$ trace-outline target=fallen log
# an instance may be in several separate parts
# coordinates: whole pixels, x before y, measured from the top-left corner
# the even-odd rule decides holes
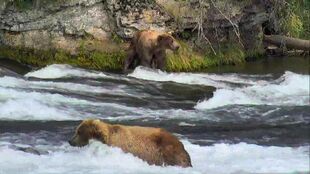
[[[288,49],[294,49],[299,50],[310,51],[310,40],[306,40],[295,38],[288,37],[279,35],[264,35],[264,39],[263,37],[264,42],[275,45],[279,47],[285,47]]]

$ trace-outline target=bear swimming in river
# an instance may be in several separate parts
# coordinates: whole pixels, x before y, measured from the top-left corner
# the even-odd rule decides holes
[[[115,124],[115,125],[106,123],[99,120],[91,120],[84,120],[77,128],[75,134],[69,142],[70,145],[75,146],[83,146],[87,145],[90,139],[95,139],[103,143],[113,147],[118,147],[122,149],[125,153],[131,153],[135,156],[141,159],[146,161],[149,165],[160,165],[158,166],[167,165],[187,167],[191,167],[191,162],[189,154],[185,150],[183,145],[175,136],[161,128],[144,127],[136,126],[128,126]]]
[[[180,46],[174,38],[169,34],[164,32],[160,32],[152,30],[144,30],[142,31],[138,31],[134,36],[131,41],[127,54],[127,58],[125,59],[123,71],[127,72],[129,68],[135,68],[136,64],[140,64],[143,66],[151,68],[155,68],[163,70],[166,62],[166,49],[169,49],[173,51],[177,51]],[[135,63],[138,61],[140,63]]]

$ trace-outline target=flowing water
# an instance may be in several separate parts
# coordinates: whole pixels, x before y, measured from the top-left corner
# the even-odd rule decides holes
[[[20,174],[65,173],[76,174],[93,173],[118,174],[122,173],[129,174],[151,173],[156,174],[220,174],[243,173],[290,173],[294,172],[309,173],[310,104],[309,91],[309,58],[279,58],[265,60],[236,67],[219,67],[204,73],[170,73],[138,67],[128,75],[85,70],[67,65],[54,64],[41,69],[33,69],[21,66],[6,60],[0,60],[0,174]],[[111,123],[160,127],[165,128],[180,138],[191,157],[193,168],[151,166],[130,154],[124,153],[118,148],[112,148],[95,141],[82,148],[71,147],[66,141],[73,135],[75,127],[85,118],[99,118]]]

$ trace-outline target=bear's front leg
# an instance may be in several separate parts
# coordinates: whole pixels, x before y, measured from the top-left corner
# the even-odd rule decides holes
[[[134,62],[135,58],[137,55],[135,50],[134,49],[130,49],[129,51],[128,49],[127,56],[124,62],[123,73],[127,73],[127,72],[130,67],[131,65],[132,67],[133,64],[133,66],[133,70],[135,68],[134,65],[135,67]]]
[[[155,55],[154,61],[156,62],[156,68],[162,70],[164,70],[166,63],[166,53],[163,49],[163,51],[157,52]]]
[[[152,64],[152,57],[153,57],[150,53],[144,52],[142,55],[140,61],[141,59],[141,65],[146,67],[151,68]]]

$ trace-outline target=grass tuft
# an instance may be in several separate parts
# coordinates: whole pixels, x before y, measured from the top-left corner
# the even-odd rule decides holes
[[[0,57],[9,58],[13,59],[21,63],[30,65],[38,67],[44,67],[44,66],[57,63],[58,64],[68,64],[89,69],[111,71],[120,71],[123,66],[123,61],[125,57],[125,51],[113,52],[102,52],[96,51],[89,53],[79,53],[78,55],[74,56],[61,50],[40,50],[40,51],[32,49],[26,48],[15,48],[4,46],[0,46]]]
[[[308,0],[290,0],[292,1],[287,1],[286,6],[283,7],[278,10],[278,16],[280,16],[280,26],[286,35],[293,37],[301,38],[306,39],[310,39],[310,1]]]
[[[185,71],[183,72],[198,71],[203,71],[210,67],[214,66],[230,64],[240,64],[245,62],[246,53],[240,48],[234,44],[227,44],[222,46],[221,52],[219,52],[215,55],[212,53],[203,54],[195,51],[185,43],[184,42],[180,42],[181,47],[178,53],[174,54],[170,51],[167,56],[167,61],[166,70],[169,71],[174,71],[178,72]]]

